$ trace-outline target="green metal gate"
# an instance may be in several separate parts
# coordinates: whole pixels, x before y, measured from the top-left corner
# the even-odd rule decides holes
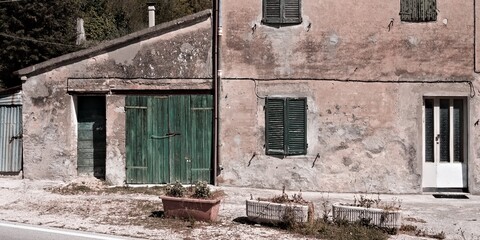
[[[168,183],[178,181],[184,183],[190,183],[199,180],[211,182],[211,176],[212,166],[211,162],[212,146],[212,95],[174,95],[170,96],[126,96],[126,143],[127,165],[127,183]]]

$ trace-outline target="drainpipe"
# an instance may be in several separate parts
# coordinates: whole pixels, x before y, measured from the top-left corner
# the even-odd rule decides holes
[[[213,79],[214,101],[214,154],[213,158],[214,160],[214,184],[218,185],[216,178],[222,169],[222,166],[220,158],[220,142],[219,137],[220,133],[219,128],[220,123],[219,110],[220,109],[219,102],[220,96],[221,68],[221,39],[222,35],[221,16],[221,0],[215,0],[214,3],[213,26],[213,49],[214,53],[213,70]]]
[[[147,0],[148,12],[149,20],[148,24],[149,28],[155,26],[155,1],[149,0],[148,2]]]

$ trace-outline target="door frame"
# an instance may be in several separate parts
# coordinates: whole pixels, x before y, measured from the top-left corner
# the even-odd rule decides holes
[[[84,93],[80,94],[71,94],[72,106],[72,110],[74,127],[75,137],[75,151],[76,171],[77,175],[81,175],[78,170],[78,164],[79,156],[78,152],[79,144],[78,137],[79,139],[79,129],[78,131],[79,125],[79,106],[81,98],[96,97],[100,97],[104,99],[104,104],[105,113],[104,111],[105,121],[105,159],[103,160],[105,167],[103,175],[100,179],[106,179],[107,175],[107,157],[108,153],[107,144],[108,139],[107,132],[107,110],[108,112],[107,96],[104,94],[88,93]],[[99,176],[95,176],[93,171],[91,175],[97,178]]]
[[[468,94],[457,94],[431,94],[423,95],[421,99],[420,110],[421,115],[420,128],[421,154],[420,159],[422,164],[421,177],[421,184],[423,192],[469,192],[469,186],[471,171],[469,170],[471,166],[470,156],[471,156],[471,138],[469,133],[470,129],[470,99]],[[435,110],[435,106],[436,99],[463,99],[464,101],[463,108],[464,106],[464,128],[463,137],[465,142],[464,145],[464,161],[467,161],[462,165],[466,168],[465,175],[465,186],[462,188],[454,188],[430,187],[426,187],[425,180],[425,167],[426,163],[425,158],[426,149],[425,144],[425,99],[434,99],[434,119],[438,117],[438,111]],[[434,149],[434,160],[436,164],[438,155]],[[438,123],[434,120],[434,126]],[[436,129],[439,126],[435,126]],[[450,121],[450,126],[452,124]]]

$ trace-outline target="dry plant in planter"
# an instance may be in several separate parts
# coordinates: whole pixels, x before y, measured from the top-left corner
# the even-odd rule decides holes
[[[246,200],[246,213],[249,220],[260,223],[271,223],[275,224],[282,223],[290,225],[297,223],[312,222],[314,217],[314,208],[313,203],[302,198],[301,193],[297,194],[293,194],[291,198],[285,193],[285,187],[283,187],[282,195],[271,198],[262,198]]]
[[[359,198],[354,196],[354,204],[342,203],[336,203],[332,205],[333,220],[346,220],[350,222],[359,222],[368,225],[372,224],[382,228],[398,230],[400,228],[402,220],[401,204],[401,200],[397,199],[394,199],[390,202],[382,202],[379,196],[376,198],[372,198],[362,195]]]
[[[175,184],[167,186],[166,192],[166,196],[160,196],[163,204],[165,217],[174,217],[204,221],[214,221],[217,219],[220,205],[220,203],[224,195],[222,191],[217,191],[211,192],[207,182],[198,182],[194,185],[186,188],[180,183],[176,182]]]

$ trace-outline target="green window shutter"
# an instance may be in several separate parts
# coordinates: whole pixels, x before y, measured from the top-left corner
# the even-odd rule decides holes
[[[400,0],[400,17],[401,21],[410,21],[411,15],[411,9],[409,3],[411,1],[407,0]]]
[[[436,21],[437,13],[436,0],[400,0],[400,15],[401,21],[412,22],[421,22]]]
[[[299,155],[306,154],[307,145],[306,136],[306,129],[307,125],[306,112],[307,105],[306,102],[306,98],[288,98],[286,104],[287,114],[287,120],[286,118],[287,126],[287,138],[286,151],[288,155]]]
[[[267,98],[265,107],[266,111],[266,149],[267,155],[303,155],[307,153],[307,139],[306,135],[307,129],[307,115],[306,117],[307,102],[306,98]]]
[[[283,8],[284,12],[284,23],[300,23],[302,22],[301,13],[301,5],[300,0],[284,0],[284,4]]]
[[[266,98],[266,135],[266,150],[268,155],[285,155],[285,131],[284,133],[285,125],[285,99],[277,98]]]
[[[437,13],[436,0],[424,0],[425,2],[425,17],[424,21],[436,21],[437,19]]]
[[[266,23],[282,23],[282,18],[281,13],[282,11],[281,6],[281,2],[284,0],[264,0],[263,3],[263,8],[264,15],[263,22]]]
[[[284,23],[289,24],[302,23],[301,12],[301,0],[263,0],[263,18],[262,22],[269,24],[282,24]]]

